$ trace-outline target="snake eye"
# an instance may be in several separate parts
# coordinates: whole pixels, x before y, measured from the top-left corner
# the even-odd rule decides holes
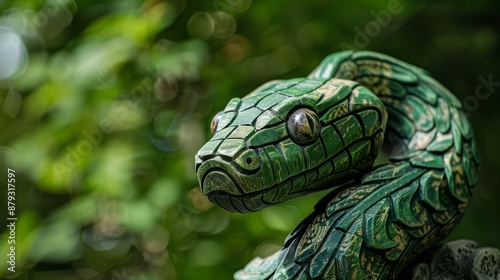
[[[300,108],[291,113],[287,120],[287,129],[290,136],[292,140],[298,144],[308,144],[316,140],[319,135],[320,131],[320,122],[315,112],[307,108]]]
[[[214,133],[216,132],[219,121],[222,115],[222,112],[218,112],[214,117],[211,122],[210,129],[212,134],[216,134]]]

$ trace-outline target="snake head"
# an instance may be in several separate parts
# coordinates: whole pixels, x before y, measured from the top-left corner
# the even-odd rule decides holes
[[[276,81],[265,84],[243,98],[233,98],[222,112],[218,113],[212,121],[211,128],[214,135],[199,151],[195,157],[197,175],[202,191],[210,201],[230,211],[245,213],[259,210],[304,194],[337,186],[338,188],[350,184],[371,167],[383,141],[383,135],[387,119],[386,111],[380,100],[369,90],[352,81],[333,79],[294,79],[285,81]]]

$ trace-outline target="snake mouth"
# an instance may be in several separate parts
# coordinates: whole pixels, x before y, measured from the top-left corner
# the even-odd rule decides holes
[[[202,163],[198,171],[199,180],[202,192],[211,202],[231,212],[246,213],[258,211],[276,203],[273,202],[279,190],[279,184],[272,187],[259,190],[250,191],[246,191],[242,188],[246,181],[241,182],[234,179],[232,172],[238,172],[232,169],[230,163],[218,161],[207,164],[208,161]],[[246,183],[252,185],[251,181]]]
[[[344,172],[318,178],[319,172],[315,169],[303,172],[277,183],[274,179],[273,170],[269,164],[263,164],[261,169],[255,174],[251,175],[243,173],[236,169],[232,163],[218,158],[211,158],[205,161],[198,161],[199,165],[197,169],[197,173],[202,192],[211,202],[231,212],[246,213],[259,211],[268,207],[299,196],[316,191],[324,190],[328,180],[335,180],[338,184],[343,179],[352,177],[351,175]]]
[[[196,169],[202,192],[211,202],[231,212],[236,212],[243,213],[254,212],[266,208],[274,203],[279,190],[278,184],[275,184],[274,179],[273,172],[269,164],[265,162],[257,168],[253,170],[244,169],[233,160],[218,156],[207,158],[200,158],[196,156]]]
[[[203,194],[206,195],[209,201],[221,207],[230,212],[243,213],[255,212],[261,210],[277,203],[273,202],[280,188],[281,184],[275,186],[270,188],[251,192],[244,192],[241,188],[232,178],[230,174],[221,168],[211,169],[205,173],[202,180],[201,187]]]
[[[211,178],[208,180],[203,180],[202,188],[203,192],[211,202],[230,212],[245,213],[256,212],[287,200],[313,192],[324,190],[328,182],[334,182],[335,187],[329,189],[334,193],[352,184],[356,181],[356,177],[348,171],[342,172],[338,174],[333,174],[318,181],[310,187],[306,189],[300,188],[294,190],[293,182],[301,178],[303,174],[292,177],[271,187],[251,192],[244,192],[231,178],[224,170],[210,170],[204,178]],[[225,189],[221,189],[220,186],[225,186]]]

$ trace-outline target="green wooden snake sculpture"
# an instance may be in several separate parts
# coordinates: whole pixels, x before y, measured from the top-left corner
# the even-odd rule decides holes
[[[333,190],[315,206],[314,212],[298,225],[285,240],[283,248],[265,259],[257,258],[236,274],[235,279],[395,279],[408,266],[445,238],[460,220],[471,196],[471,190],[478,181],[479,157],[471,127],[456,97],[423,70],[383,54],[363,51],[346,51],[329,55],[308,77],[267,83],[242,98],[233,98],[222,112],[215,116],[211,125],[213,136],[199,151],[195,157],[197,174],[203,192],[210,201],[229,211],[243,213],[257,211],[281,202],[316,191],[327,189]],[[390,157],[390,163],[373,168],[373,163],[381,148]],[[407,279],[426,279],[419,264]],[[490,250],[493,262],[490,271],[495,271],[498,251]]]

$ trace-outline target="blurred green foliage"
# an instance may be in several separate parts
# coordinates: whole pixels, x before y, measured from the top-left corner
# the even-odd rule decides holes
[[[327,54],[346,47],[373,50],[394,56],[428,70],[462,100],[473,124],[483,158],[481,180],[464,220],[451,237],[475,239],[485,246],[500,246],[500,236],[498,172],[500,165],[500,114],[496,108],[499,103],[499,3],[491,1],[397,1],[261,1],[241,0],[188,1],[133,0],[117,1],[29,0],[3,1],[0,5],[0,119],[1,199],[0,219],[6,222],[7,168],[16,169],[16,273],[7,272],[8,230],[3,228],[0,245],[0,270],[5,278],[34,279],[135,279],[228,279],[255,256],[266,256],[278,249],[289,231],[307,214],[324,192],[301,198],[252,214],[230,214],[209,203],[199,191],[194,170],[194,155],[208,138],[210,118],[231,98],[244,95],[268,80],[306,76]],[[487,87],[483,80],[498,82]]]

